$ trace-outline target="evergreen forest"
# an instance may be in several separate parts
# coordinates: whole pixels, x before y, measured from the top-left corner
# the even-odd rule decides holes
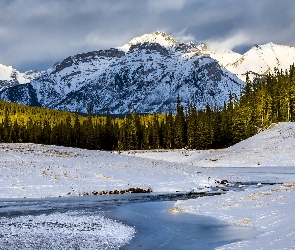
[[[223,108],[213,108],[207,105],[205,109],[197,109],[195,104],[191,103],[188,107],[182,107],[180,98],[178,97],[175,104],[176,108],[176,113],[141,115],[135,112],[127,114],[124,118],[112,118],[109,112],[102,116],[93,116],[90,109],[87,116],[66,112],[51,110],[38,107],[29,107],[19,104],[0,101],[0,142],[14,142],[48,144],[99,150],[124,150],[147,149],[176,149],[180,148],[201,149],[222,148],[227,147],[256,134],[273,123],[295,121],[295,68],[293,64],[288,71],[276,70],[276,74],[256,78],[252,81],[247,77],[245,88],[239,97],[230,95],[229,102],[224,104]]]

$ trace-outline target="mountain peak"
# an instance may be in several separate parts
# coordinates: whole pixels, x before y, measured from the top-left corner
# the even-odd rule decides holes
[[[286,47],[286,45],[282,45],[276,44],[272,42],[267,42],[269,43],[261,44],[255,44],[252,48],[261,50],[263,49],[277,47]]]
[[[157,43],[164,47],[168,48],[182,44],[182,43],[177,41],[172,38],[172,36],[164,32],[160,31],[157,31],[151,34],[145,34],[139,37],[136,37],[126,44],[118,48],[126,52],[128,51],[131,46],[143,43]]]
[[[211,50],[210,46],[208,44],[204,43],[200,43],[198,46],[198,48],[202,51],[207,51]]]
[[[261,50],[261,46],[257,44],[255,44],[252,48]]]
[[[131,45],[135,45],[139,43],[143,43],[147,42],[152,43],[157,43],[165,47],[171,47],[169,46],[179,45],[180,43],[172,38],[172,36],[164,32],[157,31],[151,34],[146,34],[142,36],[132,39],[128,44]]]

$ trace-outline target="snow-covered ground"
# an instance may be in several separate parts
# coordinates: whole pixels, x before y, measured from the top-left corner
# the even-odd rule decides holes
[[[201,151],[189,150],[130,151],[121,153],[115,152],[104,152],[60,147],[29,144],[0,144],[0,198],[32,198],[70,196],[93,195],[103,191],[126,190],[133,188],[151,189],[155,192],[168,192],[202,190],[210,190],[210,186],[218,185],[214,181],[226,180],[230,183],[219,184],[220,190],[234,182],[261,182],[262,185],[255,185],[245,191],[230,191],[221,196],[205,197],[176,202],[169,212],[182,212],[215,217],[234,225],[253,227],[262,233],[253,240],[236,242],[225,246],[218,249],[295,249],[295,213],[294,209],[295,193],[295,123],[281,123],[275,125],[255,136],[226,149]],[[275,182],[280,184],[263,186],[263,182]]]
[[[91,195],[103,192],[127,190],[131,188],[140,188],[145,190],[152,189],[153,192],[164,192],[187,191],[208,186],[208,178],[205,171],[188,165],[163,161],[159,160],[138,158],[128,155],[114,153],[61,147],[30,144],[0,144],[0,174],[1,178],[0,183],[0,198],[35,198]],[[214,183],[214,180],[209,181]]]

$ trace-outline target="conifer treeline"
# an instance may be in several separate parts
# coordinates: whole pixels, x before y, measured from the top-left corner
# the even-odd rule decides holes
[[[147,149],[157,149],[161,148],[168,149],[189,147],[187,148],[196,149],[222,148],[233,144],[254,135],[260,130],[266,128],[273,122],[290,121],[295,121],[295,71],[293,64],[287,72],[279,71],[262,79],[251,81],[247,78],[244,92],[239,99],[231,95],[229,102],[221,109],[207,107],[202,110],[197,110],[196,106],[192,103],[185,111],[178,97],[177,102],[177,112],[175,116],[170,112],[166,114],[140,115],[136,113],[126,115],[125,119],[111,118],[109,111],[104,117],[92,116],[90,112],[87,117],[67,112],[56,111],[34,107],[27,107],[22,105],[0,101],[0,142],[26,142],[67,146],[91,149],[112,150]]]

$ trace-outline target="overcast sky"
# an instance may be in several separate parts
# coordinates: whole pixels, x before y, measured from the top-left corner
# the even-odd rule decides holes
[[[295,46],[295,0],[289,0],[141,0],[29,0],[0,0],[0,64],[10,65],[22,72],[30,69],[45,70],[56,62],[74,54],[120,46],[125,44],[135,37],[148,33],[159,31],[167,32],[177,40],[186,42],[191,41],[196,43],[209,41],[215,45],[227,49],[232,49],[238,52],[244,52],[255,44],[262,44],[270,42]]]

